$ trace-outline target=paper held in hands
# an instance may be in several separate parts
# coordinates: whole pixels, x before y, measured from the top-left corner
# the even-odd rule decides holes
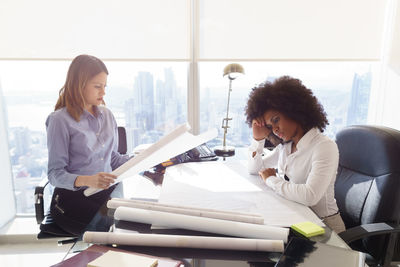
[[[119,182],[126,178],[131,177],[141,172],[149,169],[158,164],[170,159],[171,158],[185,152],[210,140],[218,136],[217,130],[214,128],[202,134],[195,136],[188,132],[191,127],[187,124],[182,124],[176,128],[171,132],[163,137],[158,141],[143,151],[138,155],[132,158],[124,164],[117,168],[111,173],[118,177],[115,183]],[[102,190],[103,189],[91,188],[87,188],[84,192],[84,196],[90,196]]]

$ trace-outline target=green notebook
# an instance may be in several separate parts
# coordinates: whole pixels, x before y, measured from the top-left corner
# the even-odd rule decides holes
[[[323,234],[325,233],[325,230],[321,227],[314,223],[310,222],[306,221],[308,222],[304,222],[293,224],[291,227],[293,230],[301,234],[306,237],[310,237]]]

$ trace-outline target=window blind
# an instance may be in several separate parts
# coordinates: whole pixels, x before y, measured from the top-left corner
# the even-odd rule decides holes
[[[199,2],[200,22],[200,49],[199,56],[200,60],[236,59],[285,60],[378,60],[381,55],[381,44],[386,0],[338,0],[334,1],[308,0],[297,1],[293,0],[203,0]]]
[[[69,59],[83,53],[92,54],[103,59],[172,59],[185,60],[189,58],[190,30],[190,1],[184,0],[116,0],[112,1],[102,0],[38,0],[34,1],[26,0],[1,0],[0,5],[0,58],[5,59],[21,58],[26,59],[38,58],[49,59]]]

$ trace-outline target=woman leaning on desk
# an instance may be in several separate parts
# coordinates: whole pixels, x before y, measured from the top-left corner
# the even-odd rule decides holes
[[[111,222],[107,216],[98,212],[100,208],[110,196],[115,187],[111,185],[116,177],[110,173],[129,159],[128,155],[121,155],[117,152],[118,146],[118,139],[117,124],[111,111],[104,106],[104,98],[107,81],[108,71],[104,63],[98,58],[88,55],[80,55],[75,58],[70,65],[65,83],[59,93],[59,97],[55,107],[55,111],[49,115],[46,122],[48,153],[48,178],[51,184],[56,187],[51,204],[51,215],[59,226],[67,232],[79,235],[84,230],[108,230]],[[90,197],[83,196],[83,190],[88,187],[106,189]],[[119,185],[113,194],[118,193]]]
[[[253,140],[249,150],[249,172],[255,174],[259,174],[268,186],[277,193],[285,198],[308,206],[322,219],[325,224],[338,233],[344,231],[345,227],[339,212],[334,195],[334,186],[338,164],[339,153],[335,142],[322,134],[328,122],[323,108],[311,91],[304,86],[300,80],[284,75],[273,82],[266,82],[254,88],[250,94],[246,109],[247,122],[253,129]],[[276,136],[282,140],[268,156],[263,157],[265,138],[275,144]]]

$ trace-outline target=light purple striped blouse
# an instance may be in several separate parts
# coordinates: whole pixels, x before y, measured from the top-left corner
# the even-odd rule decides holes
[[[81,116],[79,122],[75,121],[69,114],[65,107],[51,113],[46,120],[48,155],[48,178],[51,184],[56,187],[72,190],[79,190],[74,185],[77,176],[84,175],[92,175],[101,172],[110,172],[124,163],[129,159],[129,155],[121,155],[117,152],[118,146],[118,138],[117,125],[114,117],[110,110],[103,106],[95,107],[95,116],[85,110]]]

